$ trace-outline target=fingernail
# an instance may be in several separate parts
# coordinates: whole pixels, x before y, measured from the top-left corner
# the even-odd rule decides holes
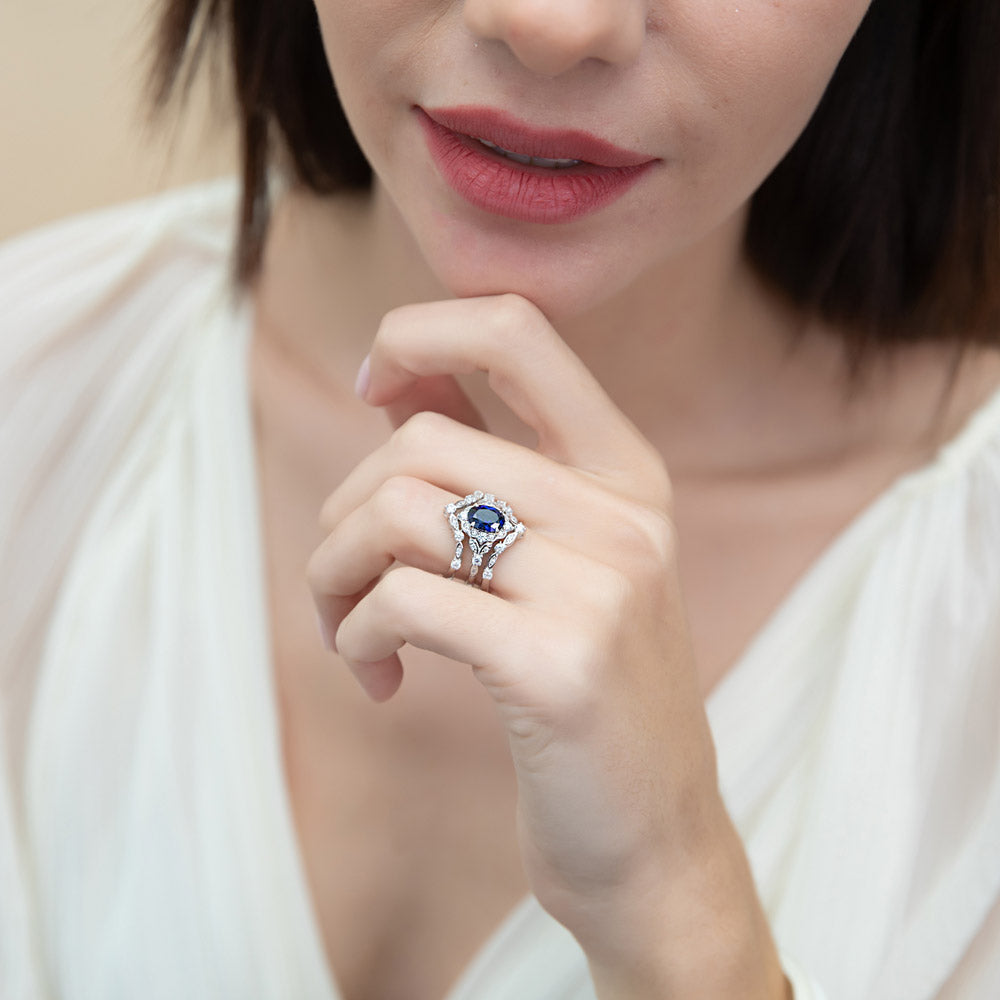
[[[325,648],[329,651],[334,652],[335,646],[324,619],[317,612],[317,622],[321,639]]]
[[[370,383],[370,356],[366,356],[361,365],[357,375],[355,386],[355,393],[360,399],[365,399]]]

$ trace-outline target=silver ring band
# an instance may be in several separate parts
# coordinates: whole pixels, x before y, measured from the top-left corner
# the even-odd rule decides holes
[[[472,555],[471,564],[466,582],[488,592],[497,558],[525,532],[525,525],[519,521],[509,505],[488,493],[478,490],[461,500],[446,506],[445,513],[451,526],[456,547],[447,577],[452,578],[461,569],[466,538]]]

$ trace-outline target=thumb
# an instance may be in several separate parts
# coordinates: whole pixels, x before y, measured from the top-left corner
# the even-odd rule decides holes
[[[437,412],[476,429],[486,430],[486,422],[452,375],[433,375],[420,378],[406,391],[383,407],[394,427],[399,427],[415,414],[424,411]]]

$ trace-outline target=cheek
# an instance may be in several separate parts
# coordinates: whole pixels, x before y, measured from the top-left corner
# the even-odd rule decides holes
[[[723,13],[713,13],[711,17],[694,11],[704,4],[687,4],[690,13],[683,32],[678,33],[684,49],[677,54],[697,83],[691,94],[687,154],[704,165],[714,159],[719,166],[741,164],[758,184],[791,146],[808,121],[869,5],[868,0],[734,0]]]
[[[450,67],[454,62],[454,32],[447,29],[459,19],[461,7],[448,0],[315,0],[325,52],[341,105],[359,145],[376,173],[384,177],[407,167],[410,143],[421,138],[412,120],[411,105],[416,96],[424,93],[427,81],[442,78],[441,66]]]
[[[325,40],[344,50],[367,49],[375,52],[390,34],[396,31],[420,4],[406,0],[317,0],[313,0]]]
[[[689,0],[649,5],[670,13],[652,21],[647,58],[607,114],[634,118],[636,147],[661,140],[667,167],[629,213],[611,213],[563,238],[558,234],[526,241],[520,227],[444,214],[431,196],[439,185],[431,166],[411,157],[408,143],[422,141],[408,111],[408,100],[445,82],[449,100],[461,94],[465,79],[455,49],[457,33],[449,20],[461,6],[434,0],[316,0],[326,53],[346,112],[357,137],[431,269],[455,295],[519,290],[551,315],[569,315],[608,296],[728,223],[726,233],[738,229],[741,207],[791,145],[808,120],[868,4],[857,0]],[[467,68],[474,84],[477,63]]]

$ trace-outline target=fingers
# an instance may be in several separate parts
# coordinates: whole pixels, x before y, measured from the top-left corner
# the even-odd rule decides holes
[[[395,310],[385,317],[376,336],[369,359],[369,382],[364,398],[374,405],[384,406],[410,391],[419,378],[485,371],[491,387],[521,420],[537,432],[540,452],[560,462],[590,471],[631,473],[638,463],[644,466],[658,457],[632,423],[623,415],[590,372],[562,340],[537,308],[517,295],[508,295],[412,305]]]
[[[546,585],[550,596],[518,603],[410,566],[396,566],[386,573],[336,626],[336,649],[371,696],[382,698],[394,692],[402,675],[396,654],[405,643],[474,667],[480,681],[500,706],[555,704],[570,705],[578,694],[593,653],[607,647],[607,608],[621,609],[630,589],[619,572],[581,557],[565,576],[550,571]],[[576,610],[567,620],[565,613],[567,603]],[[609,618],[617,629],[619,616],[613,612]],[[612,647],[619,650],[622,644],[615,638]]]
[[[600,526],[614,526],[621,518],[622,504],[631,505],[635,502],[586,474],[559,465],[528,448],[492,436],[435,413],[425,412],[416,415],[394,433],[388,444],[363,459],[325,503],[319,521],[327,533],[375,495],[393,477],[423,480],[450,494],[441,506],[480,488],[508,502],[528,528],[548,522],[551,538],[569,539],[583,518]]]
[[[308,580],[328,635],[334,635],[340,622],[394,565],[403,565],[441,576],[450,575],[449,569],[457,544],[443,508],[456,497],[419,480],[397,477],[388,481],[370,500],[345,518],[314,552],[307,569]],[[561,580],[578,572],[579,554],[552,540],[542,531],[529,530],[523,539],[505,549],[493,570],[492,594],[513,601],[557,598],[562,586]],[[463,536],[463,567],[456,573],[459,582],[467,577],[471,563],[469,540]]]
[[[328,536],[315,552],[309,565],[309,580],[315,591],[341,597],[355,596],[396,562],[439,574],[446,574],[455,552],[456,541],[444,510],[446,505],[457,500],[454,495],[420,480],[399,476],[386,481],[368,501],[350,513]],[[542,541],[544,549],[556,548],[551,542]],[[504,590],[505,596],[517,597],[516,591]],[[468,539],[464,538],[463,551],[468,551]],[[504,555],[505,565],[512,556]],[[467,571],[469,561],[467,556],[464,564]]]
[[[515,605],[474,588],[460,585],[450,580],[409,567],[399,567],[386,575],[341,623],[336,634],[337,651],[349,662],[371,663],[383,660],[395,653],[406,643],[422,649],[428,649],[461,663],[476,663],[490,642],[501,640],[508,630],[517,628],[520,613]]]
[[[432,376],[420,379],[406,391],[393,399],[385,408],[393,426],[398,428],[416,413],[428,411],[443,414],[460,423],[482,430],[486,429],[485,420],[466,395],[452,375],[444,376]]]
[[[392,655],[376,662],[347,661],[350,669],[363,689],[373,701],[380,702],[386,701],[395,694],[401,684],[403,676],[402,666],[397,654]]]
[[[389,442],[362,461],[326,502],[320,520],[329,535],[310,561],[309,576],[321,618],[368,694],[381,701],[398,688],[402,671],[396,651],[406,642],[478,666],[493,650],[535,637],[522,651],[529,659],[540,635],[571,606],[577,624],[602,615],[607,591],[621,578],[652,579],[661,571],[669,537],[669,481],[661,459],[534,306],[516,295],[412,305],[390,313],[382,323],[359,381],[362,398],[387,410],[398,427]],[[495,568],[492,595],[444,578],[456,552],[456,542],[443,508],[478,488],[508,502],[528,531]],[[538,451],[489,435],[454,376],[484,371],[494,391],[538,437]],[[468,539],[461,574],[469,572]],[[506,641],[489,642],[494,627]]]
[[[527,665],[538,656],[538,636],[569,613],[576,621],[573,634],[582,635],[586,625],[616,615],[610,610],[630,588],[620,567],[633,568],[629,578],[649,596],[660,592],[662,581],[662,523],[621,520],[594,535],[586,532],[572,545],[550,538],[552,510],[495,564],[492,594],[461,584],[471,562],[467,545],[459,580],[445,579],[456,545],[444,508],[455,496],[420,479],[393,476],[370,499],[339,522],[311,558],[307,575],[324,628],[370,697],[384,701],[398,688],[403,672],[395,652],[406,642],[484,668],[479,677],[496,692],[515,679],[520,686]],[[521,642],[525,658],[513,657],[498,671],[490,634],[481,625],[506,615],[511,607],[522,610],[516,638],[509,634],[501,647],[510,652]],[[641,562],[647,570],[635,572]]]
[[[479,488],[507,500],[522,520],[536,517],[543,504],[564,500],[565,487],[571,475],[554,480],[552,463],[531,450],[469,427],[436,413],[422,412],[412,418],[392,436],[388,444],[367,456],[349,475],[325,503],[320,518],[321,524],[328,532],[352,511],[366,502],[391,478],[399,476],[423,480],[450,494],[441,506]],[[529,503],[526,508],[520,501],[521,496]]]
[[[395,693],[403,676],[397,652],[404,644],[432,651],[457,662],[486,668],[486,686],[498,687],[493,659],[503,650],[520,660],[520,654],[511,648],[517,636],[525,633],[522,612],[513,604],[479,590],[409,567],[400,567],[387,574],[336,628],[336,648],[368,695],[375,701],[383,701]]]

